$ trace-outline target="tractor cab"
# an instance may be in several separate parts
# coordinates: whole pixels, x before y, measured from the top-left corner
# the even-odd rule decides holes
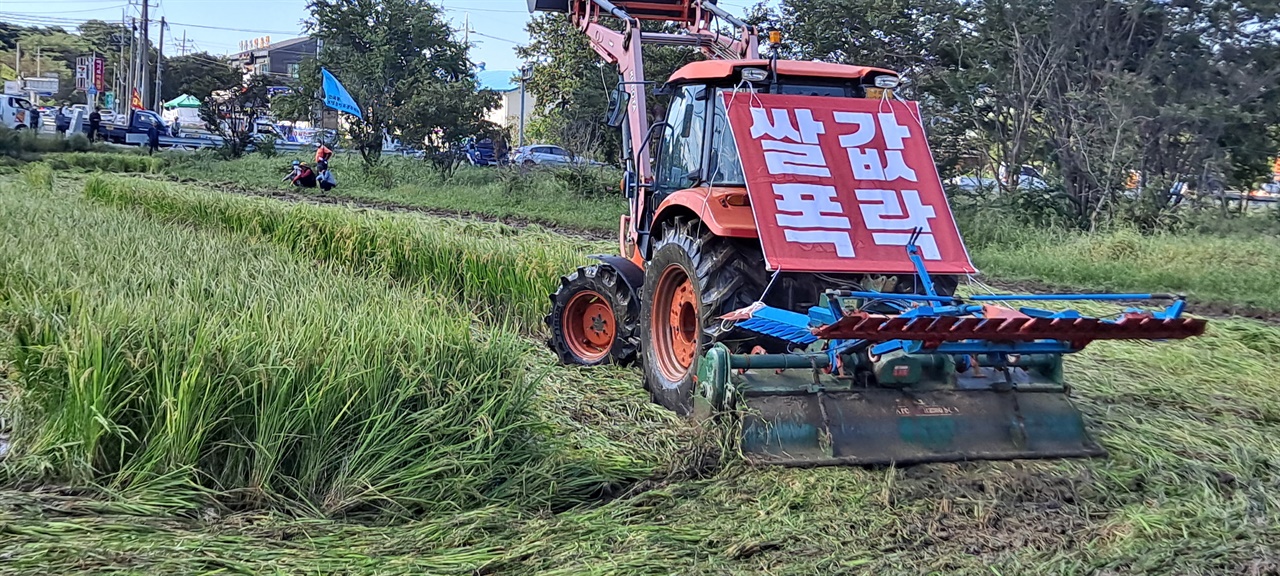
[[[697,187],[745,189],[741,160],[728,121],[726,106],[749,105],[752,94],[765,93],[801,96],[848,98],[887,98],[898,85],[898,74],[885,69],[813,62],[761,60],[709,61],[691,63],[677,70],[667,82],[666,91],[670,93],[664,119],[659,119],[650,144],[653,150],[651,198],[646,204],[653,209],[640,225],[648,224],[663,201],[677,191]],[[741,197],[733,195],[734,203],[746,208],[745,190]]]

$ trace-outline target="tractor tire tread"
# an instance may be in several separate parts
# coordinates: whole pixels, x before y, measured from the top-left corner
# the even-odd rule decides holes
[[[619,273],[610,265],[602,263],[578,267],[574,272],[561,277],[556,291],[550,294],[551,310],[543,319],[550,333],[545,345],[554,353],[561,364],[570,365],[591,365],[610,364],[628,366],[636,363],[640,345],[637,320],[640,306],[638,299],[621,279]],[[569,349],[559,329],[557,320],[574,294],[584,288],[592,289],[608,299],[615,315],[615,342],[609,354],[598,362],[585,362]],[[617,317],[621,309],[623,317]]]
[[[700,220],[683,216],[664,222],[651,252],[656,255],[667,246],[678,245],[690,261],[700,297],[700,320],[703,336],[698,355],[702,355],[716,343],[736,333],[734,329],[725,330],[717,316],[749,305],[759,298],[767,285],[770,275],[763,267],[763,257],[758,245],[716,235],[706,230]],[[692,402],[692,390],[679,401],[661,396],[655,389],[655,369],[645,361],[644,384],[654,401],[679,413],[687,413],[691,406],[685,402]],[[650,315],[642,310],[641,322],[646,322]],[[691,373],[681,389],[691,386]],[[647,297],[642,307],[650,305]],[[647,277],[646,287],[651,283]]]

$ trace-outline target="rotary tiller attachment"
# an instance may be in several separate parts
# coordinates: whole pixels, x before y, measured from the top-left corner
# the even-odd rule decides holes
[[[740,428],[741,449],[751,463],[796,466],[898,464],[946,461],[1100,456],[1106,453],[1088,434],[1063,377],[1063,355],[1080,351],[1092,341],[1108,339],[1143,340],[1180,339],[1202,335],[1206,320],[1181,317],[1185,301],[1172,295],[1122,294],[994,295],[962,299],[935,295],[922,295],[828,291],[828,306],[810,308],[808,315],[759,305],[726,316],[739,327],[788,341],[796,352],[784,354],[735,354],[717,343],[699,362],[696,411],[705,418],[727,419]],[[1092,318],[1073,310],[1054,311],[990,305],[986,302],[1068,300],[1128,301],[1173,298],[1173,304],[1155,312],[1129,308],[1115,318]],[[899,315],[875,315],[857,311],[871,300],[897,302]],[[917,259],[917,267],[928,288],[928,276]]]

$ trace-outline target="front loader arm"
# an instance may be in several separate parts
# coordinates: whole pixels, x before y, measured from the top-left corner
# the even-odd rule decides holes
[[[756,29],[728,13],[710,0],[567,0],[560,6],[570,15],[571,21],[588,37],[591,48],[607,62],[618,66],[622,88],[628,96],[627,109],[627,148],[636,185],[646,186],[652,183],[651,150],[646,144],[650,128],[645,75],[642,54],[642,45],[690,46],[699,48],[709,59],[758,59],[758,35]],[[631,202],[629,222],[625,233],[633,245],[637,240],[640,215],[645,213],[647,201],[645,194],[635,193]],[[644,32],[641,27],[641,20],[677,23],[680,29],[677,33]],[[606,15],[619,19],[623,24],[622,32],[601,24],[600,18]],[[717,29],[717,22],[727,23],[734,31],[732,35],[723,33]]]

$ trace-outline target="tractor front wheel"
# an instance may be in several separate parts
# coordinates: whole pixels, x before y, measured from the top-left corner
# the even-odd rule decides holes
[[[712,344],[728,335],[717,317],[749,305],[761,296],[768,279],[759,255],[750,253],[750,246],[711,234],[696,219],[678,218],[663,224],[661,234],[655,241],[652,256],[646,269],[640,324],[645,385],[657,403],[682,415],[691,414],[698,360]]]
[[[639,304],[613,267],[603,264],[580,267],[569,275],[561,278],[561,285],[551,296],[552,310],[544,319],[552,334],[547,343],[561,363],[591,366],[605,364],[627,365],[635,361],[638,343],[635,333]]]

